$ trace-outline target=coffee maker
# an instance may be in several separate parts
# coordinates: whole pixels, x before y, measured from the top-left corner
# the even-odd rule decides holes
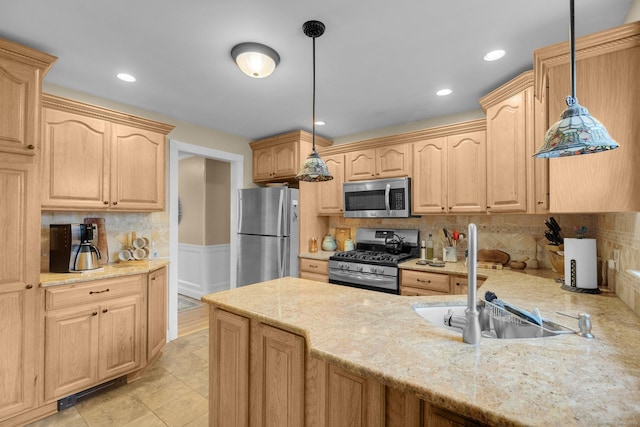
[[[100,267],[98,261],[101,257],[100,251],[96,248],[97,234],[97,228],[96,224],[50,224],[50,247],[49,272],[74,272],[92,270],[96,269]]]

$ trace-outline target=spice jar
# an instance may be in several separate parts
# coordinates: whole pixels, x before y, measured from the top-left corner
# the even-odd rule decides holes
[[[309,243],[309,251],[310,253],[314,253],[318,252],[318,238],[316,237],[311,237]]]

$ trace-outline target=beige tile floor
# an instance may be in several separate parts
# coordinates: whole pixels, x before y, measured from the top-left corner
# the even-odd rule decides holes
[[[72,407],[34,423],[29,426],[41,427],[128,426],[142,427],[155,426],[182,426],[195,427],[208,425],[208,328],[179,338],[167,344],[158,360],[139,380],[85,400]]]

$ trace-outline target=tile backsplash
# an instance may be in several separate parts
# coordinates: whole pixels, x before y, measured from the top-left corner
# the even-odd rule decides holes
[[[137,237],[147,237],[150,242],[154,242],[159,258],[167,258],[169,254],[169,227],[168,212],[146,213],[92,212],[42,212],[41,223],[41,271],[48,271],[49,263],[49,224],[83,223],[85,218],[104,218],[108,244],[109,262],[117,262],[117,252],[124,248],[129,235],[135,231]]]

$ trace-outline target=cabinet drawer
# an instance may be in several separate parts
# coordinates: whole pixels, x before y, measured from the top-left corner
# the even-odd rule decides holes
[[[302,258],[300,260],[300,272],[304,271],[312,273],[323,274],[328,275],[328,261],[312,259]]]
[[[45,294],[46,310],[50,310],[90,303],[101,302],[105,300],[127,295],[142,294],[143,286],[146,275],[140,274],[100,280],[78,283],[70,285],[63,285],[47,288]]]
[[[422,289],[444,293],[449,293],[449,275],[408,270],[401,270],[401,281],[400,283],[401,287],[406,287]]]
[[[300,274],[300,278],[309,280],[313,280],[315,281],[328,283],[328,275],[324,274],[319,274],[305,271],[301,271]]]

